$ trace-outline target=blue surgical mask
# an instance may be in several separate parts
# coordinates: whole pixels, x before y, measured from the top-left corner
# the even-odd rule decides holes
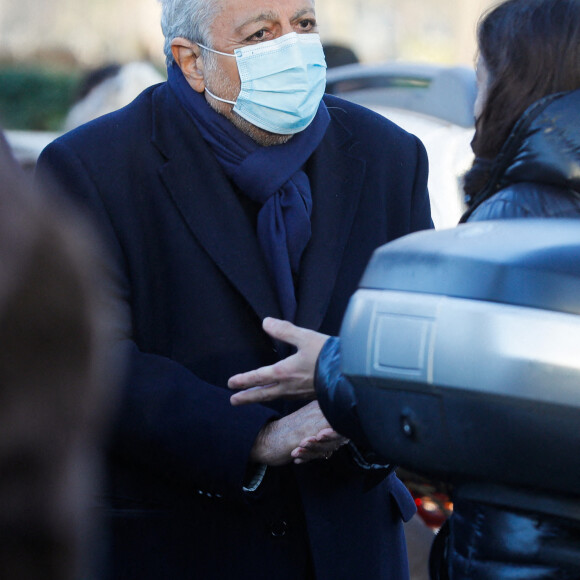
[[[314,33],[300,34],[293,32],[270,41],[235,49],[233,55],[217,51],[196,43],[203,48],[215,53],[236,58],[241,84],[240,92],[236,101],[230,101],[216,96],[206,88],[206,92],[215,99],[234,105],[233,111],[254,125],[275,134],[295,134],[306,128],[312,121],[317,111],[325,89],[326,81],[326,63],[319,35]]]

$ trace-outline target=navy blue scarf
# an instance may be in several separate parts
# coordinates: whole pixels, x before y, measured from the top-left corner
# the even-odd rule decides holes
[[[177,65],[173,64],[168,70],[168,84],[193,120],[228,177],[246,196],[262,205],[258,215],[257,235],[271,274],[274,278],[283,316],[287,320],[294,321],[297,303],[295,295],[293,275],[298,274],[301,257],[310,239],[311,233],[310,217],[312,208],[312,197],[308,178],[302,168],[322,140],[331,119],[323,101],[312,123],[303,131],[295,135],[285,144],[266,147],[261,146],[234,126],[231,122],[211,108],[203,95],[192,89]]]

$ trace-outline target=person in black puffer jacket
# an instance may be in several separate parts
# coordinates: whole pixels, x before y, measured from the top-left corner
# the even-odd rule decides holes
[[[478,27],[478,97],[476,103],[476,132],[472,144],[476,160],[465,178],[467,209],[460,222],[535,217],[580,218],[580,0],[507,0],[483,15]],[[573,517],[578,510],[577,503],[570,512],[555,513],[549,497],[537,494],[533,511],[517,505],[518,493],[506,489],[501,497],[482,486],[455,487],[454,513],[434,541],[429,573],[434,580],[458,579],[481,580],[570,580],[580,578],[580,519]],[[316,396],[323,412],[334,429],[350,439],[364,452],[367,463],[379,468],[385,461],[369,452],[373,444],[366,439],[357,416],[357,403],[354,389],[340,371],[340,339],[293,326],[289,323],[267,319],[263,326],[271,336],[295,345],[297,354],[276,365],[229,379],[230,387],[237,389],[276,383],[274,387],[236,393],[231,399],[234,404],[265,401],[278,397]],[[311,439],[293,454],[298,460],[307,460],[309,451],[315,452],[317,442]]]
[[[459,223],[514,218],[580,218],[580,2],[576,0],[508,0],[483,15],[478,27],[478,96],[475,109],[476,133],[472,143],[475,161],[465,178],[467,209]],[[480,486],[455,489],[453,514],[435,540],[431,555],[430,570],[432,579],[531,580],[557,579],[570,580],[580,578],[580,520],[551,509],[547,498],[537,497],[537,510],[519,509],[514,504],[515,496],[495,497]]]
[[[576,0],[508,0],[481,17],[478,29],[479,54],[477,66],[478,94],[475,106],[476,132],[471,145],[476,159],[463,181],[468,208],[460,222],[523,217],[578,217],[580,212],[580,2]]]
[[[535,217],[550,217],[573,218],[580,217],[580,90],[559,93],[545,97],[532,105],[520,119],[492,166],[490,178],[484,188],[474,196],[471,205],[461,220],[470,222],[497,219]]]

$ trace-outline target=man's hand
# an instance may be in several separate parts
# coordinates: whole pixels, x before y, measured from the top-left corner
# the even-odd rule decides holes
[[[315,459],[328,459],[336,449],[349,441],[332,429],[324,417],[317,402],[313,401],[290,415],[269,423],[262,429],[257,438],[249,458],[254,462],[274,466],[280,466],[291,462],[302,463]]]
[[[290,399],[305,399],[314,398],[314,374],[317,358],[328,336],[314,331],[295,326],[289,322],[267,317],[263,322],[263,328],[272,337],[297,347],[297,353],[273,365],[267,366],[231,377],[228,382],[229,389],[249,389],[232,395],[230,400],[232,405],[238,405],[271,401],[279,398]]]
[[[309,437],[300,442],[300,445],[291,452],[295,464],[305,463],[311,460],[320,458],[329,459],[332,454],[341,446],[346,444],[350,441],[329,427],[324,429],[314,436]],[[327,450],[331,448],[330,452]]]

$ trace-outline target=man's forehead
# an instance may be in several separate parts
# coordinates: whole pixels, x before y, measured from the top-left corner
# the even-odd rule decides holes
[[[219,0],[220,10],[214,22],[214,28],[229,28],[232,32],[256,23],[269,21],[273,22],[290,20],[301,16],[314,14],[314,0]]]

